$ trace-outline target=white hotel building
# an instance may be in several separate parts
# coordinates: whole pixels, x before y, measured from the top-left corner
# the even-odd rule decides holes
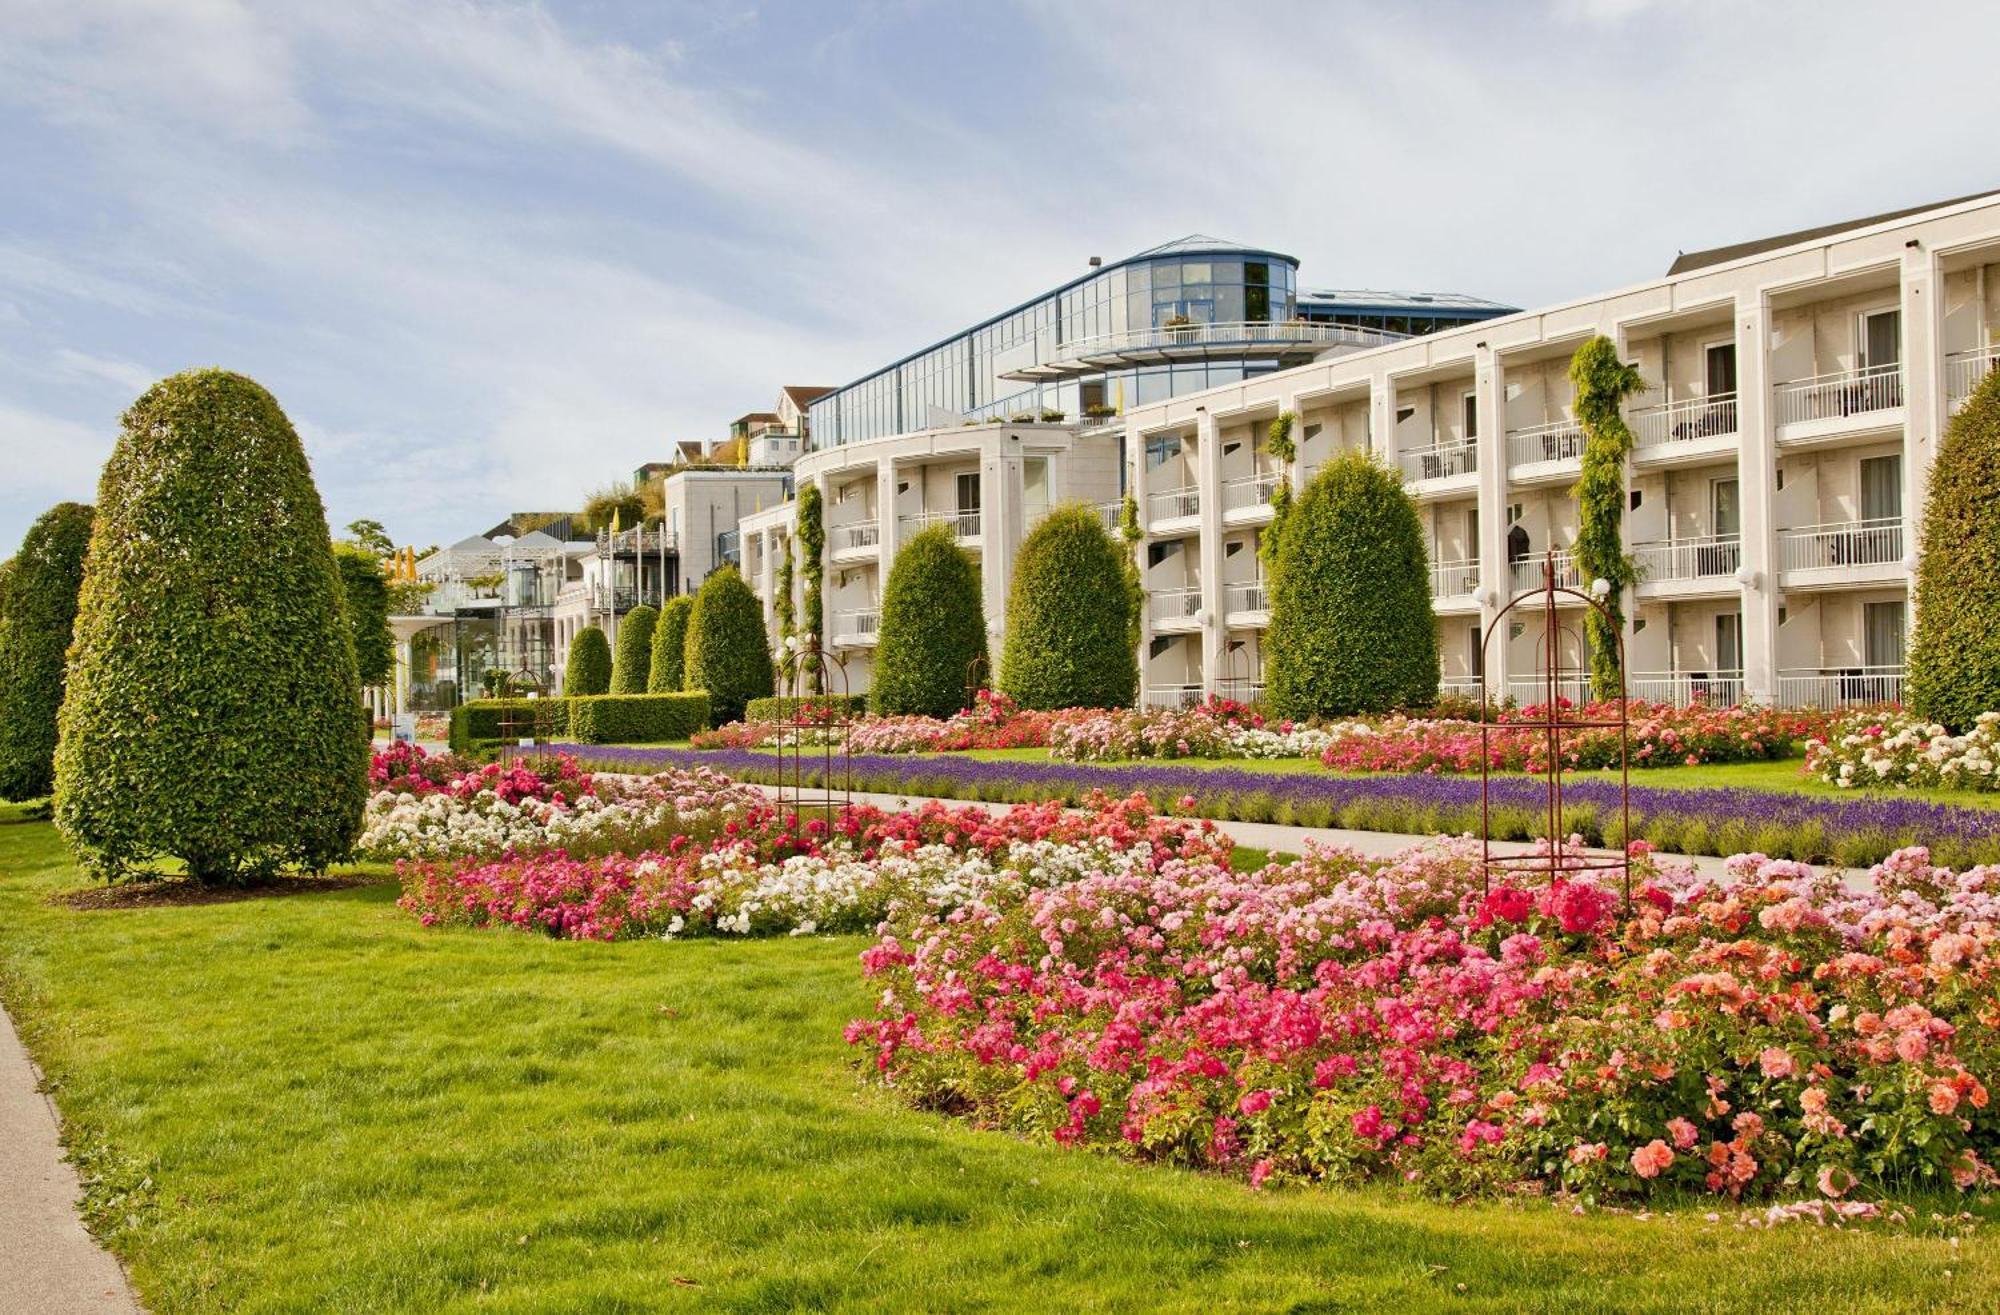
[[[880,584],[899,534],[942,518],[982,552],[989,624],[999,645],[1011,556],[1040,512],[1062,500],[1111,506],[1128,489],[1140,507],[1147,603],[1140,659],[1146,701],[1173,704],[1211,692],[1251,694],[1260,683],[1266,612],[1256,547],[1275,480],[1302,487],[1335,452],[1364,447],[1402,471],[1425,523],[1445,686],[1478,687],[1481,629],[1513,595],[1536,584],[1545,550],[1566,554],[1579,528],[1573,494],[1582,446],[1566,365],[1591,335],[1608,335],[1651,384],[1627,409],[1635,435],[1624,536],[1642,576],[1628,605],[1627,666],[1634,695],[1828,705],[1899,697],[1925,479],[1945,421],[2000,353],[2000,193],[1680,257],[1665,278],[1591,298],[1400,337],[1380,329],[1284,321],[1209,335],[1184,323],[1052,343],[1046,333],[1005,363],[1005,378],[1061,382],[1091,370],[1224,361],[1224,380],[1158,397],[1086,395],[1064,420],[966,424],[936,399],[912,432],[894,432],[910,408],[877,410],[843,442],[814,404],[814,444],[795,469],[827,494],[827,634],[863,687]],[[793,533],[793,503],[743,521],[744,567],[771,609],[777,548]],[[1527,616],[1484,656],[1489,688],[1525,694],[1535,675],[1539,617]],[[1297,460],[1284,467],[1267,452],[1266,427],[1282,411],[1294,412]],[[1242,367],[1258,335],[1263,362]]]

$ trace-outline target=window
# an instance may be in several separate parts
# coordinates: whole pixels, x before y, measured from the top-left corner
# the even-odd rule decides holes
[[[1736,346],[1732,341],[1708,345],[1705,350],[1705,393],[1711,397],[1736,392]]]
[[[1484,674],[1483,661],[1482,628],[1477,622],[1468,626],[1467,633],[1468,667],[1473,678],[1482,678]]]
[[[1898,365],[1900,356],[1900,312],[1894,309],[1863,314],[1861,322],[1862,367],[1872,369],[1887,369]]]
[[[1743,668],[1743,649],[1741,616],[1739,612],[1719,613],[1715,618],[1716,651],[1715,660],[1717,671],[1727,673],[1740,673]]]
[[[1461,413],[1463,438],[1469,440],[1476,438],[1478,431],[1477,398],[1476,392],[1468,391],[1462,395]]]
[[[1466,554],[1468,558],[1476,559],[1481,555],[1479,545],[1479,531],[1480,523],[1479,512],[1476,506],[1466,510],[1465,518]]]
[[[1887,455],[1864,459],[1859,463],[1861,492],[1861,518],[1869,523],[1900,521],[1902,513],[1901,455]]]
[[[977,471],[958,474],[956,481],[957,510],[962,513],[981,510],[981,496],[980,475]]]
[[[1867,667],[1879,669],[1900,669],[1904,664],[1905,602],[1898,599],[1864,604],[1864,660]]]
[[[1739,481],[1736,477],[1711,480],[1710,493],[1712,524],[1712,534],[1717,537],[1735,537],[1741,533]]]

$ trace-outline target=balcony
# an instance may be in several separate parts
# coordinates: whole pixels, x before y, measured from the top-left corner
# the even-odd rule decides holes
[[[1264,579],[1225,585],[1225,609],[1227,613],[1267,613],[1269,609],[1268,591]]]
[[[1627,678],[1627,695],[1632,698],[1683,706],[1699,703],[1714,707],[1732,707],[1743,701],[1744,680],[1742,671],[1719,671],[1714,673],[1680,672],[1630,673]]]
[[[1467,597],[1475,593],[1479,586],[1479,563],[1477,559],[1460,559],[1435,563],[1430,568],[1430,591],[1433,599]]]
[[[1738,432],[1738,398],[1733,391],[1635,410],[1629,417],[1635,444],[1634,460],[1668,460],[1684,450],[1704,454],[1721,443],[1703,443],[1702,440],[1733,440]]]
[[[1148,603],[1148,615],[1156,628],[1185,628],[1198,625],[1197,617],[1202,607],[1202,593],[1198,584],[1152,591]]]
[[[1107,533],[1117,536],[1122,532],[1123,500],[1112,500],[1095,504],[1093,508]]]
[[[1966,351],[1950,353],[1945,358],[1946,387],[1948,412],[1955,412],[1966,401],[1988,374],[2000,365],[2000,343]]]
[[[1477,472],[1477,442],[1453,441],[1426,448],[1405,451],[1398,454],[1398,465],[1407,481],[1418,482],[1450,478]]]
[[[1897,666],[1860,666],[1838,669],[1782,670],[1777,675],[1777,703],[1783,707],[1807,707],[1825,709],[1881,703],[1900,703],[1903,697],[1904,668]]]
[[[1903,407],[1904,383],[1900,365],[1894,364],[1841,371],[1775,384],[1775,422],[1781,439],[1808,440],[1858,429],[1879,428],[1896,420],[1883,414]],[[1851,422],[1857,417],[1873,418],[1871,422],[1857,426]],[[1787,436],[1783,431],[1796,425],[1804,430]]]
[[[1174,489],[1150,493],[1147,500],[1148,521],[1153,522],[1197,517],[1199,513],[1199,492],[1195,486],[1189,485]]]
[[[1543,424],[1507,431],[1509,467],[1580,461],[1586,438],[1582,427],[1573,419],[1565,418]]]
[[[834,643],[838,645],[855,646],[873,645],[877,641],[879,626],[879,609],[871,607],[864,609],[852,609],[835,613]]]
[[[962,543],[981,538],[981,513],[978,508],[950,511],[926,512],[900,517],[899,524],[912,528],[912,532],[940,524],[951,527],[957,540]]]
[[[837,555],[851,552],[866,553],[879,547],[881,539],[879,522],[869,522],[837,526],[831,532],[831,551]]]
[[[741,546],[740,529],[732,529],[717,533],[715,541],[717,565],[726,563],[741,568]]]
[[[1591,679],[1587,672],[1561,672],[1554,678],[1554,697],[1575,706],[1591,702]],[[1509,696],[1518,704],[1525,706],[1539,705],[1547,702],[1550,696],[1549,678],[1545,676],[1510,679],[1507,688]]]
[[[1646,585],[1666,582],[1707,580],[1719,577],[1731,580],[1743,561],[1740,535],[1697,537],[1637,544],[1632,552],[1640,583]]]
[[[1141,327],[1046,345],[1047,358],[1001,371],[1001,378],[1033,383],[1065,379],[1131,367],[1210,359],[1273,358],[1285,365],[1306,363],[1323,354],[1338,350],[1361,350],[1397,340],[1403,336],[1379,331],[1295,320],[1285,321],[1197,322]]]
[[[1544,559],[1540,554],[1509,563],[1509,587],[1514,595],[1543,588],[1544,582],[1543,573]],[[1558,588],[1582,589],[1583,582],[1572,551],[1564,550],[1554,554],[1555,584]]]
[[[1902,568],[1905,536],[1901,519],[1895,518],[1826,524],[1779,531],[1779,568],[1786,573],[1826,571],[1839,573],[1827,583],[1853,583],[1852,570],[1859,567]]]
[[[1224,514],[1268,507],[1270,499],[1282,477],[1277,471],[1228,480],[1221,486]]]
[[[1145,707],[1168,710],[1192,707],[1201,702],[1203,697],[1202,687],[1199,683],[1185,684],[1146,685],[1142,696]]]
[[[1481,695],[1482,681],[1478,676],[1456,676],[1454,677],[1441,677],[1438,686],[1440,695],[1447,695],[1477,700]]]

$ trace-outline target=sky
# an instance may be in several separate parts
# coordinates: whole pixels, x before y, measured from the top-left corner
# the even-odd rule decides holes
[[[1108,260],[1196,231],[1298,255],[1302,285],[1458,291],[1531,307],[1659,277],[1677,253],[2000,186],[1987,123],[2000,5],[1587,0],[1388,4],[1087,0],[499,3],[488,0],[0,0],[0,557],[54,501],[90,499],[123,410],[155,378],[198,365],[231,367],[270,387],[302,435],[333,524],[373,517],[400,543],[451,542],[519,511],[566,508],[684,438],[721,437],[734,416],[771,407],[781,384],[840,384]]]

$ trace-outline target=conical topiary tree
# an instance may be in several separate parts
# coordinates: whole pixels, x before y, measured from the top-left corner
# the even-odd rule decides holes
[[[1963,734],[1984,711],[2000,711],[2000,373],[1989,373],[1947,427],[1931,469],[1922,524],[1915,590],[1915,630],[1907,664],[1906,699],[1910,710]]]
[[[655,634],[659,611],[649,605],[642,604],[633,608],[620,622],[614,663],[609,692],[616,694],[638,694],[648,692]]]
[[[342,587],[342,600],[355,654],[358,678],[363,686],[379,685],[387,681],[394,667],[394,647],[388,621],[390,603],[387,579],[383,573],[380,558],[372,552],[349,543],[335,543],[334,550]]]
[[[1584,619],[1592,670],[1592,692],[1597,699],[1616,699],[1622,687],[1618,652],[1624,624],[1624,592],[1636,582],[1636,570],[1622,543],[1622,521],[1626,500],[1625,469],[1634,439],[1622,413],[1626,399],[1646,386],[1637,368],[1619,359],[1614,341],[1601,335],[1584,343],[1573,356],[1569,373],[1575,392],[1574,413],[1585,434],[1581,475],[1574,491],[1579,510],[1579,528],[1574,551],[1576,564],[1587,589],[1601,578],[1610,587],[1600,601],[1605,611],[1587,608]]]
[[[1133,704],[1139,676],[1129,623],[1130,602],[1119,544],[1115,544],[1094,512],[1073,504],[1052,511],[1026,538],[1017,556],[1010,590],[999,687],[1025,708],[1121,707]]]
[[[688,688],[709,693],[711,723],[717,726],[742,719],[748,700],[774,694],[773,661],[759,601],[733,566],[725,565],[707,577],[697,595],[688,624],[685,681]]]
[[[655,626],[647,692],[659,693],[680,692],[684,687],[687,624],[695,603],[692,595],[677,595],[667,601]]]
[[[1397,474],[1360,452],[1349,452],[1327,463],[1292,507],[1279,549],[1267,643],[1267,703],[1279,717],[1344,716],[1434,703],[1440,672],[1425,550],[1418,515]]]
[[[584,627],[572,638],[565,667],[563,690],[564,696],[585,696],[609,693],[613,664],[611,649],[603,630],[594,624]]]
[[[63,502],[40,517],[30,528],[16,557],[10,560],[9,584],[0,600],[0,798],[16,800],[40,798],[52,790],[58,718],[64,694],[67,650],[70,644],[92,524],[91,507]]]
[[[968,671],[986,656],[986,631],[979,571],[958,543],[951,527],[935,525],[910,538],[897,552],[883,593],[879,631],[869,698],[871,710],[881,715],[908,714],[946,718],[964,706]]]
[[[324,510],[298,437],[274,397],[248,377],[210,368],[174,376],[154,385],[124,414],[122,434],[103,473],[75,626],[56,757],[55,819],[87,867],[110,878],[161,857],[179,858],[198,882],[235,881],[286,865],[319,866],[343,856],[358,835],[367,789],[367,728]]]

